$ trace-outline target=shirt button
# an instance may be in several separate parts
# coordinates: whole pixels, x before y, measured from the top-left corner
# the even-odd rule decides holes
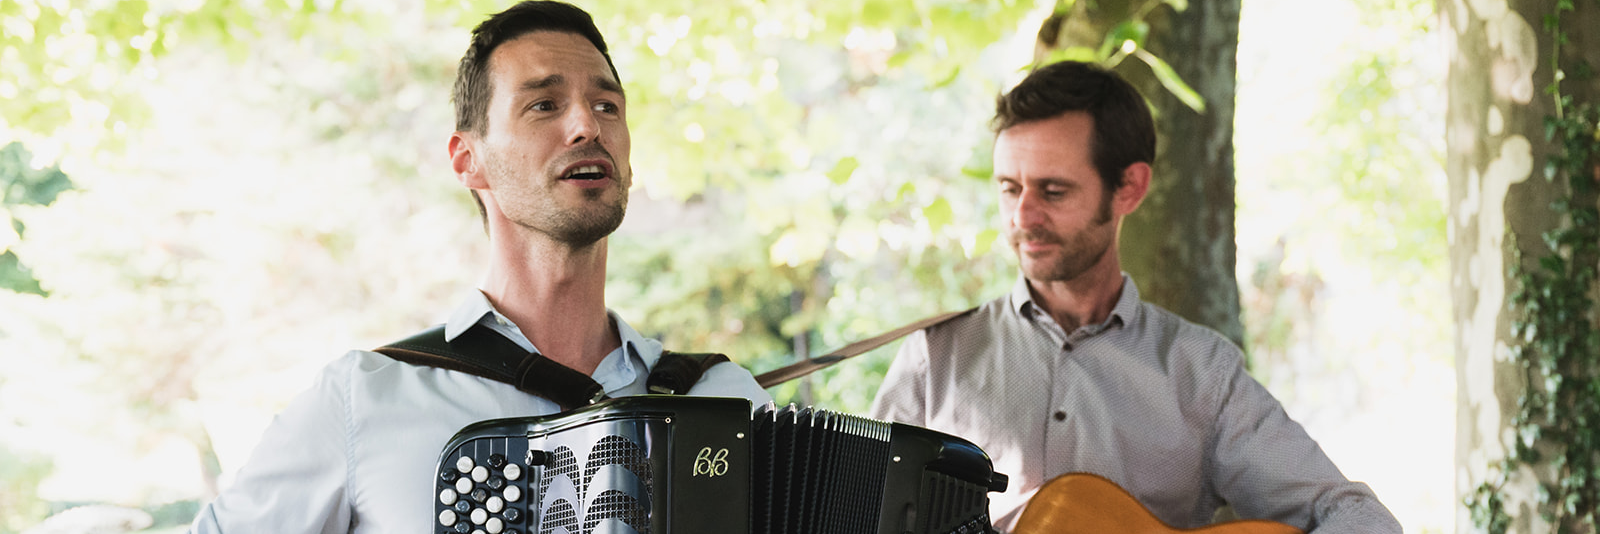
[[[1067,414],[1063,411],[1057,411],[1053,414],[1053,418],[1057,421],[1063,421],[1067,418]]]

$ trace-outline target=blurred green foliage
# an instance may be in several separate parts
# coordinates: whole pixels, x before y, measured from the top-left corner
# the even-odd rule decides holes
[[[1446,279],[1448,271],[1443,137],[1427,134],[1443,130],[1444,108],[1433,88],[1443,81],[1436,50],[1425,41],[1405,37],[1432,33],[1435,24],[1432,0],[1353,0],[1360,32],[1373,38],[1350,40],[1339,45],[1340,60],[1321,88],[1318,100],[1329,104],[1310,117],[1307,127],[1314,135],[1300,158],[1276,163],[1275,173],[1264,177],[1274,189],[1295,191],[1311,203],[1269,253],[1261,255],[1251,269],[1244,315],[1249,330],[1248,349],[1270,366],[1285,363],[1293,346],[1307,339],[1306,319],[1317,315],[1318,300],[1325,300],[1329,287],[1322,268],[1298,266],[1288,255],[1304,257],[1302,251],[1290,250],[1318,234],[1338,235],[1343,257],[1358,258],[1371,270],[1374,282],[1401,296],[1398,300],[1410,315],[1433,318],[1425,323],[1437,326],[1437,331],[1416,332],[1398,341],[1418,354],[1448,358],[1448,352],[1429,347],[1446,332],[1448,308],[1440,281]]]
[[[36,486],[51,472],[51,462],[45,456],[11,450],[5,442],[0,442],[0,533],[7,534],[19,532],[45,518],[50,509],[49,503],[37,497]]]
[[[34,277],[31,271],[9,247],[24,236],[26,226],[10,212],[18,206],[49,206],[62,192],[72,189],[73,183],[60,169],[58,165],[37,169],[32,166],[31,155],[20,142],[12,142],[0,149],[0,212],[5,220],[0,223],[8,225],[10,229],[0,228],[0,289],[43,296],[49,295]],[[8,232],[16,237],[12,239],[5,238]]]

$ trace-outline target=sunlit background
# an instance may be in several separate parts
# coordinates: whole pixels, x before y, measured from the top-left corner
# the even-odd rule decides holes
[[[184,22],[158,43],[145,35],[107,44],[123,3],[0,1],[0,26],[7,42],[32,40],[41,16],[61,25],[40,57],[0,56],[0,145],[19,141],[31,168],[59,167],[74,186],[46,205],[0,204],[21,232],[0,225],[0,251],[12,251],[47,295],[0,290],[0,532],[42,531],[44,518],[84,504],[136,531],[177,533],[245,460],[261,430],[320,367],[350,349],[375,347],[438,321],[482,275],[485,239],[470,199],[448,174],[445,145],[453,123],[447,92],[469,28],[499,3],[345,1],[340,15],[322,16],[331,3],[245,2],[272,16],[249,18],[230,10]],[[991,12],[908,16],[888,3],[769,1],[728,8],[707,2],[579,2],[597,17],[627,87],[637,177],[627,221],[611,244],[608,303],[642,331],[678,348],[724,351],[758,373],[928,315],[990,300],[1015,281],[1014,261],[996,239],[994,195],[981,173],[994,95],[1019,79],[1033,52],[1033,36],[1055,2],[1001,4]],[[1451,358],[1442,171],[1445,51],[1434,31],[1431,0],[1244,0],[1240,33],[1236,126],[1238,279],[1253,370],[1349,476],[1369,483],[1410,533],[1453,531],[1454,370]],[[890,345],[806,380],[773,389],[779,399],[864,413],[896,345]],[[153,25],[218,3],[150,1],[150,16],[120,23]]]

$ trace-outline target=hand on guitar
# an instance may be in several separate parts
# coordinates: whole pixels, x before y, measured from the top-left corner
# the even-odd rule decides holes
[[[1046,483],[1031,497],[1012,534],[1093,534],[1116,533],[1139,534],[1301,534],[1300,530],[1285,524],[1262,520],[1243,520],[1226,522],[1194,529],[1180,529],[1169,526],[1153,515],[1128,492],[1109,480],[1090,473],[1067,473]]]

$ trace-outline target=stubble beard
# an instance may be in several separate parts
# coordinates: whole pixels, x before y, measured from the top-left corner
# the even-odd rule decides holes
[[[1110,210],[1110,195],[1104,195],[1095,218],[1084,229],[1065,238],[1047,230],[1014,230],[1009,237],[1014,251],[1018,254],[1020,264],[1027,278],[1039,282],[1065,282],[1075,280],[1099,263],[1110,250],[1115,233]],[[1021,253],[1019,242],[1040,241],[1063,245],[1057,250],[1058,255],[1051,260],[1034,260]]]
[[[509,184],[518,181],[524,182],[507,196],[503,190],[497,199],[501,210],[509,220],[519,226],[545,235],[576,250],[592,246],[616,230],[624,219],[628,198],[628,187],[621,175],[622,169],[614,170],[619,198],[612,202],[607,202],[604,197],[610,189],[585,189],[581,191],[583,201],[578,206],[563,206],[555,197],[554,187],[558,182],[556,175],[567,165],[561,161],[573,161],[599,156],[616,163],[602,147],[594,146],[553,162],[543,171],[522,176],[509,164],[497,157],[488,158],[486,169],[497,178],[496,183]]]

